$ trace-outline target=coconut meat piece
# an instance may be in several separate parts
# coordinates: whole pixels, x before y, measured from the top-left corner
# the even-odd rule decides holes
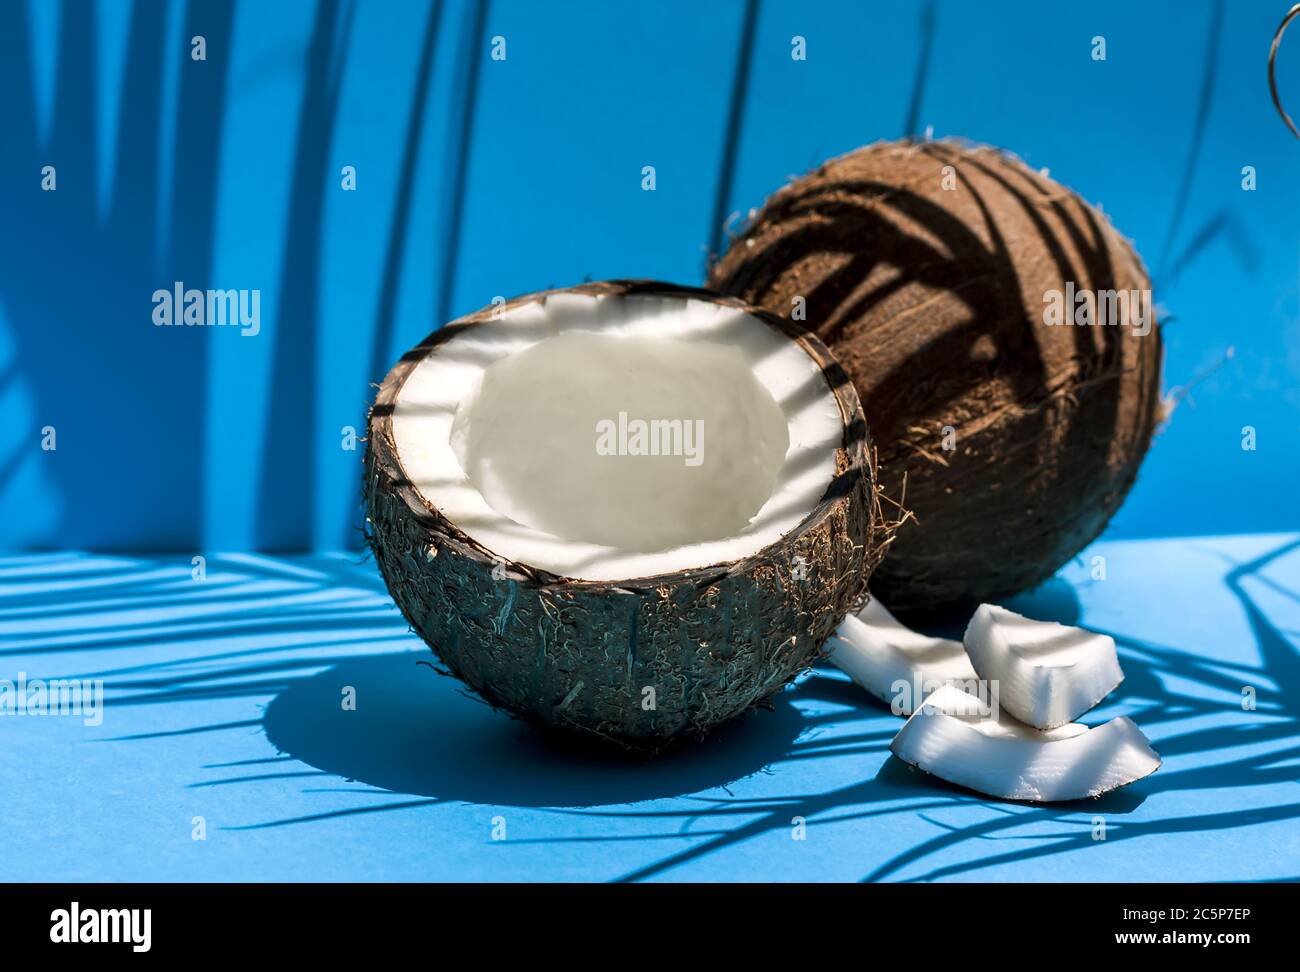
[[[1086,713],[1123,681],[1114,639],[1108,636],[1073,627],[1030,619],[995,605],[983,604],[977,609],[963,636],[966,652],[980,677],[998,682],[1001,705],[1023,723],[1043,730],[1063,725]]]
[[[1118,717],[1092,729],[1074,722],[1045,732],[1021,724],[954,686],[944,686],[932,694],[912,715],[891,743],[891,751],[904,761],[945,780],[984,794],[1004,799],[1052,802],[1094,797],[1152,774],[1162,762],[1138,727],[1127,717]]]
[[[890,705],[896,714],[911,714],[917,702],[945,684],[975,685],[978,677],[961,642],[928,636],[910,629],[898,621],[877,598],[873,597],[861,611],[847,617],[827,643],[828,659],[868,692]]]
[[[845,420],[820,366],[797,342],[764,320],[734,307],[686,296],[555,294],[508,307],[431,348],[406,379],[393,406],[392,434],[403,472],[431,507],[505,563],[516,562],[569,578],[604,581],[643,578],[691,568],[729,563],[757,553],[800,524],[817,507],[837,473],[837,451],[844,442]]]

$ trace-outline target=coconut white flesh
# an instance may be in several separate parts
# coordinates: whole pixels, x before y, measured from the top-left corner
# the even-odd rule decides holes
[[[944,686],[931,695],[908,720],[890,745],[891,751],[901,759],[947,781],[987,795],[1004,799],[1053,802],[1095,797],[1152,774],[1162,763],[1145,736],[1130,719],[1120,716],[1092,729],[1074,722],[1045,732],[1020,724],[1000,712],[995,715],[981,713],[979,700],[952,686]]]
[[[845,619],[827,643],[828,659],[868,692],[890,705],[896,714],[911,714],[918,702],[944,684],[973,685],[979,679],[960,641],[925,636],[898,622],[877,598],[873,597],[862,611]]]
[[[836,474],[836,451],[843,441],[841,409],[818,365],[799,345],[751,314],[700,299],[643,295],[611,297],[561,293],[508,309],[497,319],[475,324],[434,348],[412,371],[398,394],[393,416],[393,436],[404,472],[423,496],[455,525],[500,557],[574,578],[607,581],[639,578],[739,560],[772,544],[812,512]],[[637,421],[661,421],[657,434],[636,441]],[[660,444],[659,455],[634,454],[652,440]],[[627,420],[625,436],[617,432],[621,413]]]
[[[964,635],[965,650],[980,677],[998,682],[1001,706],[1023,723],[1044,730],[1067,724],[1093,707],[1124,680],[1113,637],[1055,623],[1032,620],[998,606],[984,604],[977,609]]]

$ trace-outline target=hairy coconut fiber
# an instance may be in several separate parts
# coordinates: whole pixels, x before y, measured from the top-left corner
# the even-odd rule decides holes
[[[857,395],[821,342],[788,321],[704,291],[642,281],[614,281],[573,287],[571,292],[616,296],[643,294],[691,297],[741,307],[802,345],[821,366],[840,408],[846,431],[836,457],[837,474],[817,506],[782,539],[746,559],[671,574],[606,582],[567,578],[512,561],[492,574],[500,559],[443,516],[409,483],[395,449],[391,417],[402,383],[431,348],[493,315],[490,307],[441,328],[403,357],[383,382],[370,413],[364,490],[370,543],[389,590],[408,621],[449,669],[493,705],[537,723],[581,730],[637,748],[653,750],[706,731],[772,695],[813,662],[843,616],[864,599],[866,583],[882,543],[872,454]],[[541,292],[515,299],[506,308],[547,297]]]
[[[915,522],[903,524],[872,583],[873,593],[900,612],[952,609],[1007,596],[1042,582],[1099,534],[1132,485],[1159,418],[1162,345],[1152,308],[1150,333],[1138,338],[1129,326],[1047,326],[1045,296],[1052,291],[1148,290],[1150,281],[1138,256],[1101,213],[1064,187],[996,149],[947,142],[873,144],[833,160],[775,193],[710,273],[711,285],[789,318],[799,296],[806,300],[806,321],[830,348],[856,385],[878,450],[882,488],[914,514]]]

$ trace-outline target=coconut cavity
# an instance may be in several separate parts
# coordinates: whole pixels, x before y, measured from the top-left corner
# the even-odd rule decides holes
[[[1000,151],[950,142],[876,143],[833,160],[776,192],[710,273],[710,285],[787,317],[798,310],[840,361],[859,392],[879,453],[883,488],[915,514],[899,531],[872,585],[893,609],[908,614],[999,600],[1046,579],[1099,534],[1132,485],[1160,415],[1161,341],[1149,279],[1138,256],[1103,214],[1066,188]]]
[[[586,580],[623,580],[738,560],[778,540],[814,508],[837,474],[836,455],[844,436],[842,411],[817,362],[791,337],[738,308],[698,298],[631,295],[617,300],[567,292],[508,308],[470,328],[458,328],[421,358],[395,396],[392,430],[406,473],[423,498],[503,560]]]
[[[833,628],[860,600],[879,549],[873,469],[858,397],[817,338],[758,309],[702,291],[646,282],[611,282],[531,295],[448,324],[406,355],[388,375],[372,408],[367,449],[366,501],[371,544],[390,591],[407,619],[447,667],[493,704],[540,723],[582,730],[638,748],[655,749],[704,732],[770,696],[816,659]]]
[[[562,538],[643,552],[656,552],[700,541],[725,539],[741,533],[772,495],[790,443],[787,418],[747,365],[745,356],[709,343],[648,336],[620,336],[589,331],[568,331],[492,362],[485,370],[477,392],[459,406],[452,427],[452,446],[469,480],[493,508],[515,522]]]

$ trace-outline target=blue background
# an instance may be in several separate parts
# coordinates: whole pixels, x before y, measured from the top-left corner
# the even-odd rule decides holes
[[[505,296],[592,278],[642,276],[697,283],[722,225],[816,162],[864,143],[930,129],[1005,146],[1101,205],[1145,257],[1167,318],[1166,387],[1184,386],[1234,348],[1235,356],[1182,402],[1108,534],[1114,538],[1239,533],[1300,527],[1293,495],[1300,439],[1297,144],[1271,108],[1264,74],[1269,40],[1287,4],[1274,2],[935,3],[694,0],[643,3],[285,0],[273,3],[4,0],[0,45],[0,215],[0,549],[293,550],[356,548],[359,452],[342,449],[344,426],[363,430],[366,400],[396,357],[441,322]],[[151,293],[178,280],[191,287],[262,290],[262,332],[153,327]],[[1279,60],[1280,88],[1300,112],[1300,58],[1284,43]],[[40,168],[57,166],[58,191],[40,191]],[[191,61],[189,37],[205,36],[208,60]],[[641,191],[641,166],[656,166],[657,191]],[[41,451],[41,428],[56,427],[58,451]],[[356,166],[357,191],[340,189],[342,166]],[[792,36],[807,38],[807,61],[791,60]],[[507,60],[490,60],[491,37],[505,37]],[[1257,451],[1239,447],[1245,425],[1257,429]],[[1090,59],[1094,35],[1106,37],[1106,61]],[[1258,190],[1242,191],[1245,165],[1257,168]]]
[[[1,879],[1237,880],[1300,878],[1300,521],[1295,502],[1300,434],[1297,144],[1270,106],[1264,65],[1285,2],[954,3],[673,0],[664,3],[375,0],[200,2],[0,0],[0,551],[0,677],[103,679],[107,706],[102,725],[31,716],[0,719],[0,750],[18,755],[0,792]],[[1003,145],[1100,204],[1147,259],[1166,318],[1166,387],[1191,385],[1106,536],[1045,586],[1009,603],[1017,610],[1114,634],[1128,679],[1086,722],[1130,714],[1166,760],[1157,774],[1100,801],[1043,808],[987,801],[903,768],[886,749],[901,722],[825,667],[704,744],[648,764],[616,762],[543,739],[433,674],[370,564],[354,554],[361,453],[340,448],[344,426],[362,429],[370,382],[437,324],[503,296],[590,279],[639,275],[697,283],[726,223],[820,160],[867,142],[927,130]],[[261,289],[262,332],[153,327],[151,293],[179,279],[189,287]],[[1278,75],[1286,104],[1300,111],[1300,35],[1283,44]],[[206,37],[208,61],[191,62],[189,37]],[[57,166],[58,191],[39,190],[45,164]],[[657,167],[657,191],[641,191],[641,166]],[[357,192],[340,190],[342,166],[356,166]],[[807,38],[807,61],[790,60],[792,36]],[[45,425],[57,428],[57,451],[39,449]],[[494,35],[506,38],[507,60],[488,58]],[[208,556],[205,580],[190,573],[193,554]],[[1241,449],[1242,427],[1257,429],[1257,450]],[[1106,37],[1107,60],[1090,59],[1095,35]],[[1246,165],[1258,171],[1258,190],[1241,190]],[[339,707],[344,688],[357,690],[356,712]]]

